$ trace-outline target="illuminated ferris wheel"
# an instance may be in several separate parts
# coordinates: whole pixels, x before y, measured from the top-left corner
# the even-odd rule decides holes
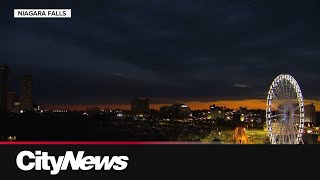
[[[266,118],[267,122],[268,130],[268,136],[269,134],[271,144],[302,144],[303,142],[302,137],[304,125],[304,105],[302,93],[300,88],[296,80],[290,75],[287,74],[283,74],[276,77],[272,83],[269,90],[267,98]]]

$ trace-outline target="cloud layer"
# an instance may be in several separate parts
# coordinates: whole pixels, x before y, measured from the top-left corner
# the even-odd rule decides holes
[[[12,79],[17,82],[23,73],[33,73],[35,84],[35,100],[41,103],[98,103],[126,103],[134,96],[151,96],[155,103],[169,103],[175,101],[208,101],[223,100],[264,99],[272,81],[278,74],[289,73],[297,79],[306,98],[311,99],[319,99],[320,95],[320,63],[319,59],[320,55],[320,4],[316,1],[233,1],[143,0],[135,1],[125,0],[103,1],[92,3],[77,1],[37,1],[31,0],[27,2],[21,0],[13,2],[6,1],[0,8],[0,48],[0,62],[9,64],[13,71]],[[12,19],[13,8],[45,8],[72,8],[72,19]]]

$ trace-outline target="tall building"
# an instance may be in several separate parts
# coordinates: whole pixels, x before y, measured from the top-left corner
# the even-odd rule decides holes
[[[13,112],[20,112],[21,108],[21,102],[17,101],[14,103],[14,107]]]
[[[224,107],[220,107],[215,105],[211,105],[213,106],[210,106],[210,113],[208,113],[207,118],[210,119],[215,119],[213,120],[220,119],[225,119],[225,109]]]
[[[16,97],[16,93],[11,91],[7,93],[7,108],[8,112],[14,112],[15,108]]]
[[[170,106],[170,117],[174,119],[184,119],[188,118],[191,114],[191,109],[187,106],[189,105],[183,104],[174,104]]]
[[[170,117],[170,106],[163,106],[159,108],[159,114],[160,118],[165,119],[171,118]]]
[[[237,111],[236,109],[233,113],[233,117],[232,118],[234,123],[238,125],[246,122],[249,122],[249,115],[247,107],[241,107],[241,105]]]
[[[149,98],[139,97],[137,97],[131,100],[131,112],[134,114],[148,114],[149,112]]]
[[[2,78],[1,87],[1,95],[0,112],[7,112],[8,106],[7,108],[8,103],[7,102],[8,86],[8,81],[9,67],[6,65],[2,65],[0,66],[1,80]]]
[[[32,95],[32,76],[30,75],[25,75],[23,79],[22,85],[21,100],[21,106],[22,110],[30,111],[33,110]]]
[[[315,124],[316,122],[316,112],[314,104],[312,103],[313,104],[305,105],[304,109],[305,113],[305,122],[307,123],[311,123]]]

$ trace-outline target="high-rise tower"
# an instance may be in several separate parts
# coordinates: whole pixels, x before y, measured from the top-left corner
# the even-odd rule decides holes
[[[16,100],[16,93],[17,92],[9,91],[7,95],[7,108],[8,112],[14,112],[14,108]]]
[[[30,75],[24,75],[23,81],[22,83],[21,100],[21,107],[23,110],[30,111],[33,109],[32,96],[32,76]]]
[[[6,65],[0,65],[1,81],[2,81],[1,84],[1,99],[0,112],[7,112],[8,107],[7,106],[8,102],[7,104],[8,85],[8,81],[9,67]]]
[[[134,97],[136,98],[132,99],[131,104],[131,110],[133,114],[148,114],[149,112],[149,98],[139,97]]]
[[[311,123],[315,124],[316,122],[316,110],[314,105],[313,103],[311,104],[305,105],[304,110],[305,108],[305,122],[307,123]]]

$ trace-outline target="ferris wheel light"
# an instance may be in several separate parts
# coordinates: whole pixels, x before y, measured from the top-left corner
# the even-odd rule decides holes
[[[271,85],[268,93],[267,100],[266,116],[268,128],[268,133],[272,144],[298,144],[303,143],[302,139],[300,138],[303,132],[304,124],[304,105],[302,93],[300,88],[297,82],[291,75],[287,74],[281,74],[275,78]],[[292,116],[286,115],[296,111],[299,110],[298,116]],[[273,120],[277,119],[277,121]],[[281,111],[282,115],[280,113]]]

